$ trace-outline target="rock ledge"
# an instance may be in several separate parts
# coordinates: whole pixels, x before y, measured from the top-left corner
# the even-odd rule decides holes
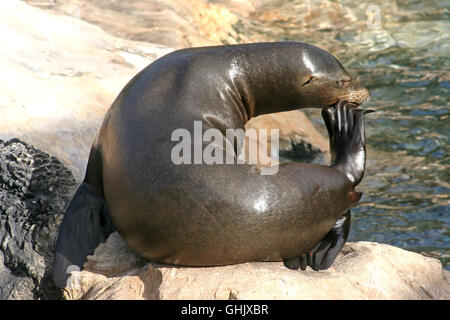
[[[113,233],[106,242],[98,247],[93,256],[89,256],[84,271],[72,271],[64,294],[66,299],[201,299],[382,299],[450,299],[450,272],[443,270],[440,262],[436,259],[430,258],[385,244],[366,242],[347,243],[329,270],[316,272],[309,268],[303,272],[286,269],[281,262],[258,262],[218,267],[193,268],[183,267],[170,267],[147,262],[132,252],[117,233]]]

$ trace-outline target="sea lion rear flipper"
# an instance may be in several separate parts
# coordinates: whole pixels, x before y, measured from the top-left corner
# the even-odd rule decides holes
[[[113,232],[114,228],[104,201],[94,190],[85,183],[81,184],[67,210],[60,228],[56,246],[53,268],[53,280],[56,286],[60,288],[64,288],[70,271],[76,269],[77,267],[81,269],[86,259],[87,255],[92,254],[99,243],[106,241],[107,237]]]
[[[328,269],[332,264],[347,240],[349,234],[351,221],[351,214],[350,210],[346,210],[348,211],[337,221],[333,227],[315,248],[311,252],[308,256],[308,263],[315,271]]]
[[[287,268],[296,270],[298,269],[305,270],[307,265],[308,265],[316,271],[328,269],[332,264],[347,240],[350,231],[351,213],[349,209],[347,212],[337,221],[333,227],[319,243],[309,252],[304,254],[299,257],[284,260],[284,264]]]
[[[302,258],[298,257],[296,257],[292,258],[283,260],[284,265],[288,268],[294,270],[298,270],[300,266],[301,261],[300,259]],[[304,270],[304,268],[301,269]]]

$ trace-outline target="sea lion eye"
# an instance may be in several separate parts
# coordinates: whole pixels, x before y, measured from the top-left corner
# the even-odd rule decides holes
[[[301,85],[304,86],[310,83],[314,77],[312,76],[310,76],[310,77],[306,82]]]
[[[352,80],[351,78],[346,78],[342,79],[338,81],[336,81],[336,84],[339,86],[345,86],[349,84]]]

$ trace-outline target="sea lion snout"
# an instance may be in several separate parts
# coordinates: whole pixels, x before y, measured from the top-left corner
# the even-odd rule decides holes
[[[306,82],[302,83],[298,90],[299,94],[299,101],[303,102],[300,107],[327,108],[341,101],[345,101],[355,107],[359,106],[369,100],[370,96],[369,90],[355,80],[343,69],[338,78],[334,73],[326,74],[321,74],[320,77],[312,75]]]
[[[324,86],[324,99],[322,107],[328,108],[334,105],[339,102],[347,102],[349,107],[357,107],[364,103],[370,99],[370,94],[369,90],[355,80],[349,81],[339,81],[331,82]]]
[[[354,81],[350,81],[347,85],[343,85],[344,89],[341,91],[343,91],[338,97],[338,101],[346,101],[353,105],[359,106],[365,102],[370,98],[370,94],[368,90],[362,85],[356,81],[352,80]]]

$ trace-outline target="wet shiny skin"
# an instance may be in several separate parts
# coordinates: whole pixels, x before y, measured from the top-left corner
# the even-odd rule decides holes
[[[362,113],[353,108],[366,100],[369,95],[367,90],[352,79],[335,57],[320,49],[303,43],[284,43],[267,43],[186,49],[174,52],[154,62],[129,82],[116,99],[107,114],[92,147],[84,184],[97,191],[99,199],[104,199],[114,225],[132,249],[148,259],[169,264],[200,266],[223,265],[251,261],[278,261],[298,256],[314,248],[351,206],[361,197],[353,188],[361,181],[365,166],[354,159],[365,162],[365,146]],[[253,116],[308,107],[323,108],[344,100],[354,103],[333,106],[330,110],[353,119],[351,128],[343,123],[328,119],[333,135],[341,138],[331,142],[339,156],[337,162],[330,167],[297,163],[281,164],[277,175],[264,176],[248,165],[174,165],[170,159],[171,150],[176,143],[170,140],[171,134],[176,128],[184,128],[192,132],[194,121],[202,121],[203,129],[216,128],[224,132],[229,128],[244,128],[245,123]],[[73,236],[61,233],[58,242],[74,241]],[[66,257],[77,253],[60,253]],[[347,176],[356,177],[352,183]],[[91,248],[77,254],[82,256]]]

